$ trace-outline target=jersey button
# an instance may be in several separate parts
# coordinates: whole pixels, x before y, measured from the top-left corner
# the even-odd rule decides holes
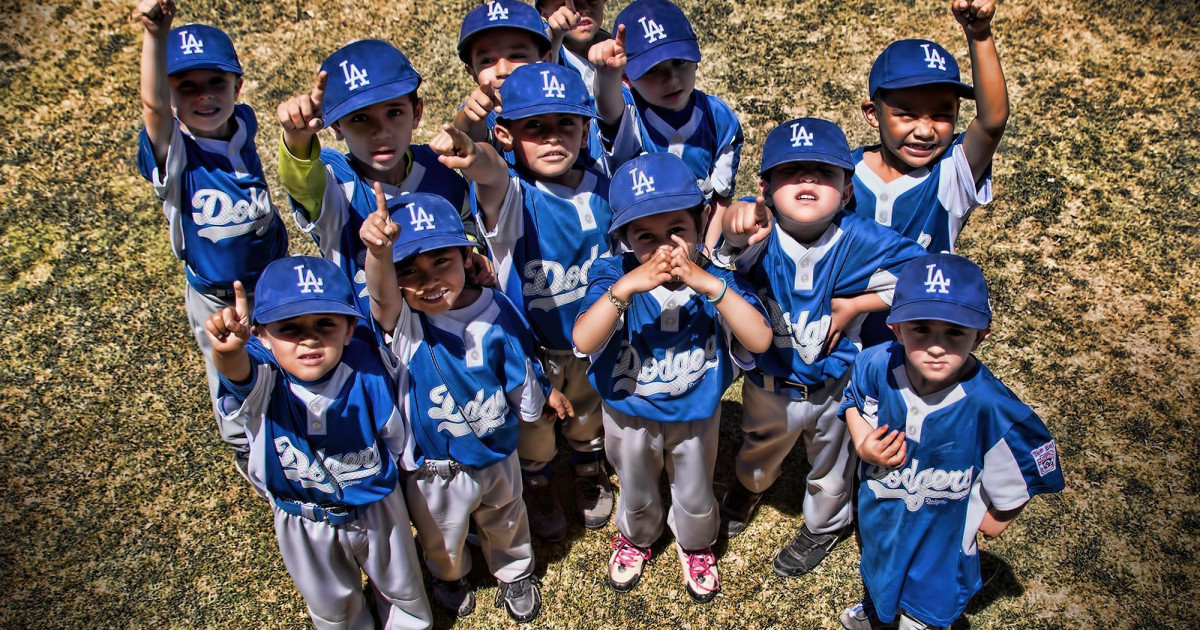
[[[809,261],[806,260],[801,262],[801,266],[802,268],[806,268],[810,266],[810,265]]]
[[[913,409],[910,409],[910,415],[916,416],[919,412],[919,410],[915,408],[911,408]]]
[[[469,354],[469,358],[472,360],[477,361],[480,359],[480,355],[479,351],[475,350],[472,350]]]
[[[323,426],[323,424],[319,421],[316,421],[312,422],[311,427],[314,430],[321,430]]]
[[[889,196],[885,193],[879,196],[879,201],[883,202],[887,202],[889,200]]]

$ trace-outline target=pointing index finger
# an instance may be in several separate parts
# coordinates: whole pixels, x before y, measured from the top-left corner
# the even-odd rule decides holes
[[[315,105],[319,106],[323,105],[323,100],[328,80],[328,74],[324,71],[320,71],[317,76],[314,87],[310,94],[311,99]]]
[[[248,324],[250,315],[249,311],[247,295],[243,284],[239,281],[235,280],[233,285],[235,302],[235,309],[238,319],[244,324]]]

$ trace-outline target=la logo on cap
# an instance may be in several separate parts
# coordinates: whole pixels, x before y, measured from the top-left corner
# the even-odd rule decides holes
[[[931,48],[930,44],[926,43],[920,45],[924,50],[925,57],[924,58],[927,63],[927,67],[932,69],[935,68],[944,71],[946,70],[946,59],[940,54],[936,48]]]
[[[641,196],[648,192],[655,192],[654,177],[647,177],[643,171],[635,168],[630,171],[633,177],[633,189],[635,196]]]
[[[429,229],[436,229],[435,221],[433,216],[426,212],[424,208],[414,203],[409,205],[410,215],[410,226],[413,231],[423,231]]]
[[[555,75],[554,77],[549,70],[542,70],[541,74],[543,78],[543,89],[545,97],[550,98],[565,98],[565,88]]]
[[[304,265],[298,265],[293,268],[297,271],[298,277],[297,287],[301,289],[301,293],[305,294],[316,293],[323,293],[323,280],[317,277],[312,270]]]
[[[354,90],[366,85],[370,84],[366,71],[359,68],[348,60],[344,60],[339,64],[343,70],[345,82],[349,90]]]
[[[492,1],[488,5],[488,11],[487,15],[489,21],[507,20],[509,16],[509,11],[497,2]]]
[[[795,147],[807,146],[809,147],[813,146],[813,135],[806,131],[805,127],[794,122],[791,126],[792,131],[791,142],[792,146]]]
[[[926,289],[926,293],[934,293],[949,294],[948,288],[951,284],[950,280],[945,277],[941,269],[935,264],[926,265],[927,271],[927,278],[925,282]]]
[[[652,19],[642,16],[638,21],[643,26],[644,36],[648,43],[653,43],[660,39],[665,39],[667,36],[664,28]]]
[[[196,38],[194,34],[186,30],[180,31],[182,54],[188,55],[191,54],[202,54],[204,45],[202,40]]]

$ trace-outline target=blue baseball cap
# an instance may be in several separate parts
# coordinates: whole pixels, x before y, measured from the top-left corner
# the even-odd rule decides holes
[[[624,226],[638,219],[651,215],[693,208],[702,204],[705,198],[697,183],[696,176],[682,159],[670,153],[651,153],[641,155],[621,165],[611,179],[609,193],[609,202],[613,213],[610,233],[615,233]]]
[[[550,113],[569,113],[591,118],[596,116],[593,100],[582,78],[574,69],[558,64],[539,62],[518,67],[508,76],[500,88],[500,99],[503,104],[503,111],[500,117],[509,120],[517,120]]]
[[[510,28],[525,31],[531,34],[540,51],[544,54],[550,50],[551,42],[547,34],[547,26],[537,9],[526,3],[514,0],[492,0],[472,10],[464,17],[460,30],[460,35],[457,49],[459,58],[469,66],[471,40],[484,31],[496,28]]]
[[[764,144],[759,176],[764,175],[774,167],[786,163],[804,161],[825,163],[853,171],[854,165],[846,136],[837,124],[823,119],[805,117],[783,123],[774,128],[768,135]]]
[[[695,32],[683,12],[674,4],[666,0],[637,0],[620,12],[614,26],[614,34],[620,25],[624,25],[626,33],[626,52],[627,60],[625,72],[630,79],[639,79],[651,68],[664,60],[677,59],[699,63],[701,56]]]
[[[409,193],[391,197],[388,206],[392,221],[401,229],[393,247],[393,262],[399,262],[423,252],[449,247],[473,247],[477,244],[467,238],[464,227],[458,212],[450,202],[438,195],[426,193]]]
[[[323,258],[307,256],[293,256],[275,260],[266,267],[260,276],[255,288],[254,322],[268,323],[308,314],[335,314],[359,317],[352,286],[348,278],[336,264]]]
[[[879,89],[897,89],[924,85],[943,84],[953,86],[961,98],[974,99],[974,89],[969,85],[961,82],[959,67],[956,60],[946,49],[931,41],[918,39],[893,41],[873,63],[869,76],[869,98],[874,99]]]
[[[243,71],[230,37],[218,28],[202,24],[190,24],[171,29],[167,42],[167,71],[169,76],[196,69],[213,69],[242,75]]]
[[[378,39],[366,39],[352,42],[333,53],[323,62],[320,69],[327,73],[327,84],[324,99],[323,114],[326,127],[356,110],[412,93],[420,86],[421,78],[404,54],[389,43]]]
[[[988,295],[988,287],[982,271],[976,264],[965,258],[954,254],[929,254],[912,260],[906,264],[897,281],[891,311],[885,322],[891,324],[919,320],[931,320],[942,321],[973,329],[987,329],[992,318]]]

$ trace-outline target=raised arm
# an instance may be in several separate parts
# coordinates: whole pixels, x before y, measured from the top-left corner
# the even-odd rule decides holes
[[[484,220],[484,229],[490,232],[495,229],[509,182],[508,167],[504,160],[489,143],[472,141],[468,134],[450,124],[443,124],[443,131],[429,143],[429,147],[439,155],[439,161],[449,168],[460,170],[464,176],[475,184],[476,201]]]
[[[165,163],[171,137],[176,125],[171,105],[166,56],[167,40],[175,11],[174,0],[142,0],[135,9],[133,17],[141,22],[144,28],[142,51],[140,65],[140,89],[143,106],[143,119],[156,162],[161,168]]]
[[[205,324],[213,349],[213,363],[218,372],[230,381],[236,383],[243,383],[249,380],[251,375],[251,364],[245,346],[250,334],[250,311],[245,290],[240,281],[234,281],[235,306],[225,308],[209,317]]]
[[[963,147],[974,178],[977,183],[986,171],[1001,140],[1009,115],[1009,102],[1006,84],[990,26],[995,13],[995,4],[993,0],[952,0],[952,11],[962,28],[967,39],[972,68],[972,78],[975,92],[976,116],[965,132]]]
[[[392,333],[403,308],[403,298],[392,257],[392,247],[400,232],[399,226],[391,220],[385,195],[379,182],[374,182],[374,190],[377,210],[365,219],[360,230],[360,237],[367,249],[364,268],[371,307],[371,314],[385,333]]]
[[[624,25],[619,25],[613,38],[598,42],[590,48],[588,58],[596,70],[594,92],[596,96],[596,108],[600,123],[611,129],[619,125],[626,109],[622,89],[622,82],[627,61],[625,49],[626,38]]]

